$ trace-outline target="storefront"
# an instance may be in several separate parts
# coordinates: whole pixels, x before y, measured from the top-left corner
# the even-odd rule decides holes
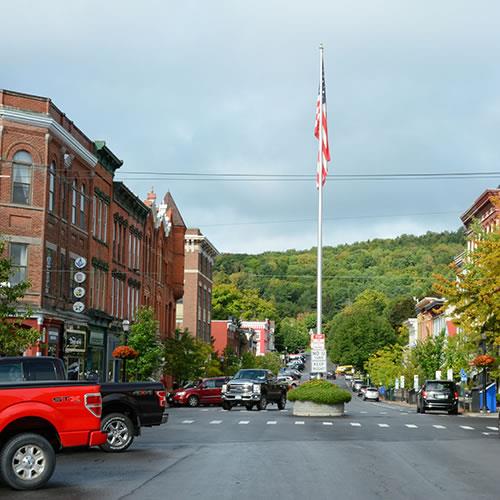
[[[86,353],[88,332],[84,326],[68,325],[65,330],[64,339],[64,359],[66,367],[68,379],[73,380],[81,380],[85,378],[85,359]]]
[[[100,381],[106,381],[105,349],[106,343],[106,331],[104,328],[91,325],[89,335],[89,341],[86,353],[86,357],[85,370],[86,376],[96,377]]]

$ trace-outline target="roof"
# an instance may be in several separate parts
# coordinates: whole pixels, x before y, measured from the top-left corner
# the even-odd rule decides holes
[[[172,210],[171,215],[172,213],[171,221],[175,226],[179,226],[186,227],[186,225],[176,204],[171,193],[168,191],[164,197],[164,203]]]

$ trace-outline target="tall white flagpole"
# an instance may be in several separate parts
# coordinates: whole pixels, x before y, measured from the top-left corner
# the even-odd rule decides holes
[[[317,326],[316,330],[318,334],[322,334],[322,220],[323,202],[322,198],[323,188],[323,125],[322,127],[323,105],[323,46],[321,43],[320,48],[320,84],[319,91],[319,117],[318,163],[317,167],[318,171],[318,232],[317,257]]]

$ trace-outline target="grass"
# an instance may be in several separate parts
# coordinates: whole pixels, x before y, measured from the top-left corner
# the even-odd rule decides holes
[[[308,401],[319,404],[331,405],[333,404],[348,403],[351,399],[351,395],[349,391],[342,389],[330,382],[325,380],[311,380],[290,391],[287,398],[291,401]]]

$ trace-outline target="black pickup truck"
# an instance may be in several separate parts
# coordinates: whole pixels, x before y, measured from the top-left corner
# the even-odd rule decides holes
[[[107,452],[118,452],[125,451],[132,443],[135,437],[140,435],[141,427],[148,427],[160,425],[166,422],[168,418],[166,411],[166,395],[164,387],[160,382],[136,382],[132,383],[100,383],[100,387],[102,398],[102,430],[108,433],[107,443],[101,445],[101,449]],[[5,357],[0,359],[0,381],[20,382],[29,381],[51,381],[67,379],[65,368],[62,359],[50,357]]]

